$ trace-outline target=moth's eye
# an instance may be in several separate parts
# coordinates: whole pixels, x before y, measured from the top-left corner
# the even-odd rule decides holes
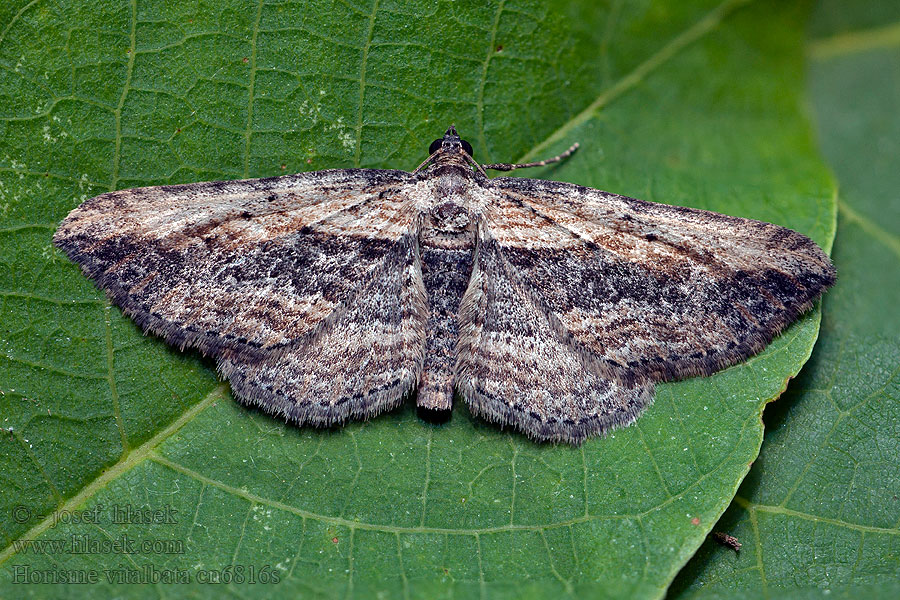
[[[462,147],[465,152],[470,156],[473,156],[473,149],[470,143],[464,140],[461,140]]]
[[[429,148],[429,155],[432,154],[437,151],[441,147],[443,139],[441,138],[442,139],[437,139],[432,142]]]

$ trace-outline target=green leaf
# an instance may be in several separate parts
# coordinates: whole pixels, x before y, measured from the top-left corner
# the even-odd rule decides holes
[[[199,585],[202,572],[277,573],[281,583],[231,590],[244,595],[472,597],[659,597],[728,505],[763,439],[760,412],[807,360],[818,330],[817,310],[790,328],[761,355],[715,376],[659,386],[656,402],[635,425],[577,448],[542,445],[472,419],[462,405],[443,427],[421,422],[409,406],[370,421],[324,431],[290,427],[235,404],[207,361],[143,335],[49,244],[57,222],[84,198],[117,188],[351,166],[413,168],[449,123],[455,123],[484,162],[553,154],[577,140],[583,147],[570,161],[537,174],[667,203],[695,206],[785,224],[830,247],[835,193],[802,111],[802,10],[777,3],[654,2],[621,4],[511,2],[330,4],[262,3],[72,5],[37,0],[2,9],[0,25],[0,248],[0,413],[8,433],[0,434],[1,595],[64,593],[62,586],[41,591],[16,579],[98,570],[100,595],[145,595],[144,589],[105,583],[107,575],[172,575],[182,568],[203,596],[218,594],[220,586]],[[168,540],[170,552],[43,552],[22,542],[67,539],[74,534],[93,540]],[[112,524],[111,509],[128,505],[175,511],[175,524]],[[95,509],[100,521],[72,523],[72,513],[55,510]]]
[[[765,411],[766,433],[762,453],[718,526],[744,542],[739,556],[708,541],[676,580],[671,598],[817,598],[827,589],[836,598],[900,598],[900,341],[900,316],[896,304],[900,292],[900,66],[900,8],[895,2],[868,2],[848,12],[848,3],[833,1],[820,3],[813,20],[816,33],[809,46],[810,67],[809,84],[822,147],[841,184],[838,236],[833,252],[839,281],[824,302],[822,330],[812,358],[781,400]]]

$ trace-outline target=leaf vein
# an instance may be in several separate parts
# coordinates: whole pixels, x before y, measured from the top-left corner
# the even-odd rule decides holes
[[[900,529],[892,528],[863,525],[829,517],[825,517],[786,508],[782,506],[758,504],[751,501],[739,495],[735,495],[734,502],[749,512],[762,512],[798,518],[818,523],[823,523],[862,532],[889,535],[900,535]]]
[[[244,134],[244,145],[243,178],[249,178],[249,162],[252,133],[254,95],[257,53],[257,40],[262,12],[263,0],[258,1],[256,15],[253,28],[251,35],[251,55],[249,61],[249,66],[250,72],[249,76],[247,118]]]
[[[201,401],[193,406],[142,445],[131,450],[116,463],[103,472],[56,510],[58,511],[71,511],[87,501],[106,485],[142,462],[161,444],[208,407],[221,399],[227,386],[222,384],[217,387]],[[16,540],[25,540],[34,539],[56,523],[56,512],[47,516]],[[12,542],[0,552],[0,566],[16,553]]]
[[[563,139],[571,131],[592,117],[594,113],[637,85],[650,73],[658,68],[676,55],[684,48],[715,29],[733,11],[753,0],[727,0],[708,13],[692,26],[673,38],[661,48],[610,87],[601,92],[596,99],[580,112],[558,128],[524,155],[512,162],[521,163],[526,162],[557,141]]]
[[[135,57],[136,41],[137,13],[136,0],[131,0],[131,21],[129,39],[129,48],[125,79],[117,106],[114,110],[115,130],[113,165],[111,181],[109,187],[109,191],[114,191],[118,183],[121,159],[122,125],[122,112],[129,89],[133,71]]]

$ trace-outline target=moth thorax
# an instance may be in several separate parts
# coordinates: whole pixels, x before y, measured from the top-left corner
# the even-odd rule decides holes
[[[445,201],[435,206],[430,210],[429,219],[429,225],[438,231],[444,233],[461,233],[467,229],[471,221],[469,213],[463,206],[452,201]]]

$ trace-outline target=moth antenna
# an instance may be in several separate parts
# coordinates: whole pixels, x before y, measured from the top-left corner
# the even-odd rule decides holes
[[[477,171],[484,176],[488,177],[484,169],[487,167],[483,167],[470,155],[467,152],[463,151],[463,154],[468,161],[472,163]]]
[[[429,163],[429,162],[442,150],[438,149],[427,157],[413,172],[413,174],[417,173]]]
[[[535,162],[518,164],[501,163],[480,165],[483,170],[489,169],[503,171],[510,171],[516,169],[522,168],[539,167],[554,163],[559,162],[572,155],[578,149],[580,145],[576,142],[564,152],[551,158]]]

